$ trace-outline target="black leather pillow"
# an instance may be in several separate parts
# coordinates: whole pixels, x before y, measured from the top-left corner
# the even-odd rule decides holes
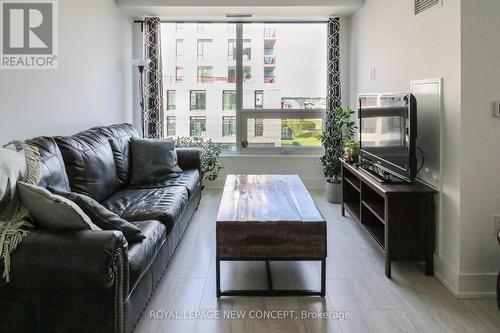
[[[93,199],[87,196],[81,194],[69,192],[61,192],[53,191],[57,194],[73,202],[80,207],[80,208],[91,220],[94,224],[103,230],[114,230],[121,231],[127,241],[132,242],[142,240],[146,238],[142,231],[131,223],[123,219],[116,214],[110,211]]]
[[[132,164],[131,167],[131,176],[130,183],[133,185],[142,185],[156,183],[171,178],[178,177],[180,172],[182,172],[177,163],[177,156],[175,150],[175,142],[171,139],[146,139],[132,138],[130,144]]]
[[[119,189],[121,184],[118,178],[112,150],[107,137],[103,134],[97,131],[88,130],[69,137],[57,137],[56,141],[62,154],[65,164],[70,184],[71,191],[89,196],[97,201],[101,202]]]
[[[130,124],[126,123],[94,128],[107,136],[113,152],[118,178],[124,183],[129,183],[130,179],[130,160],[129,153],[130,139],[133,137],[139,137],[137,130]]]

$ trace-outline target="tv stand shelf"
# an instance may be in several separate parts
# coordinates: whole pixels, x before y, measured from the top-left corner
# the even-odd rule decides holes
[[[425,261],[425,275],[433,275],[434,271],[433,261],[435,234],[435,206],[434,202],[435,190],[420,182],[411,183],[381,183],[364,170],[342,160],[342,217],[347,212],[356,223],[371,236],[385,256],[385,273],[387,277],[391,278],[391,261]]]

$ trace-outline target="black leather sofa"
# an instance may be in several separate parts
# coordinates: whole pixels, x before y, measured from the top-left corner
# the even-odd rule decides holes
[[[179,178],[170,179],[161,183],[134,187],[129,185],[129,139],[138,134],[131,124],[121,124],[90,129],[70,137],[40,137],[27,141],[39,148],[42,159],[42,175],[39,185],[51,189],[77,192],[88,194],[125,219],[131,221],[145,233],[147,239],[129,244],[119,231],[68,231],[60,232],[38,229],[33,229],[13,253],[10,273],[11,283],[0,280],[0,332],[131,332],[135,326],[162,277],[200,201],[201,189],[200,151],[196,149],[177,149],[178,164],[184,171]]]

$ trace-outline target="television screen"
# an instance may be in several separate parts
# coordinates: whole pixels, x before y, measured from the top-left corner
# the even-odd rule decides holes
[[[408,109],[405,107],[391,107],[389,108],[372,108],[363,109],[360,125],[360,133],[362,140],[362,149],[366,152],[374,155],[388,162],[405,170],[408,168],[409,145],[409,139],[407,133]]]

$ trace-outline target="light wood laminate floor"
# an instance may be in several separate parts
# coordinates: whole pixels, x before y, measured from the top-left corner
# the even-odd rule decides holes
[[[393,263],[392,281],[384,276],[383,257],[370,238],[350,219],[341,217],[340,206],[327,203],[322,191],[312,191],[312,195],[318,207],[327,221],[328,231],[327,294],[325,298],[315,297],[259,298],[237,297],[227,297],[219,299],[215,298],[215,221],[222,191],[210,189],[203,191],[201,203],[165,275],[136,328],[136,332],[226,333],[254,332],[259,333],[352,332],[356,333],[371,332],[434,332],[473,333],[500,332],[500,315],[494,299],[469,300],[457,299],[434,277],[424,276],[422,267],[415,263]],[[320,288],[319,263],[310,262],[271,263],[275,288]],[[263,262],[236,263],[224,262],[221,267],[221,278],[222,288],[266,288],[265,266]],[[302,310],[312,315],[318,313],[350,312],[351,318],[346,320],[328,319],[302,319]],[[271,310],[294,311],[298,319],[249,319],[259,314],[261,310],[278,315]],[[202,318],[219,312],[221,317],[231,309],[246,317],[239,319],[216,319]],[[170,318],[157,319],[162,314]]]

